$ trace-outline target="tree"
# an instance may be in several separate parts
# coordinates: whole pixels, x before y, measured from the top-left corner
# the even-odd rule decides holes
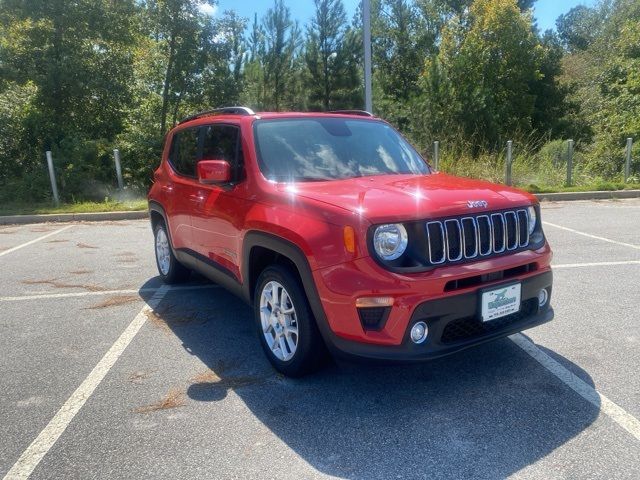
[[[4,101],[13,103],[13,109],[2,109],[3,136],[10,135],[13,140],[0,147],[0,170],[15,171],[10,189],[0,188],[4,195],[42,200],[48,189],[33,187],[45,183],[44,150],[53,150],[56,161],[60,194],[64,199],[74,195],[93,198],[104,198],[104,185],[110,181],[112,170],[109,166],[110,143],[122,129],[125,108],[131,100],[132,64],[130,50],[135,40],[135,2],[131,0],[116,2],[105,0],[80,0],[70,3],[63,0],[0,0],[0,90]]]
[[[358,61],[361,48],[353,34],[348,28],[342,0],[315,0],[315,13],[307,32],[306,50],[304,56],[308,74],[305,82],[311,108],[321,108],[325,110],[344,108],[353,108],[360,105],[355,104],[359,99]]]
[[[199,87],[203,93],[202,100],[195,99],[210,107],[238,104],[244,88],[245,74],[243,67],[247,53],[247,47],[244,37],[244,32],[246,28],[247,20],[239,16],[233,11],[225,11],[221,17],[212,23],[213,42],[207,50],[205,67],[202,74],[202,82]]]
[[[200,11],[202,2],[197,0],[147,0],[143,14],[148,18],[149,34],[153,37],[162,45],[164,52],[164,71],[161,97],[162,103],[160,114],[160,134],[164,135],[167,129],[167,122],[172,102],[173,104],[174,118],[178,108],[189,86],[190,75],[194,75],[204,67],[201,54],[203,49],[207,49],[213,40],[212,19]],[[210,6],[216,3],[212,0],[206,0]]]
[[[404,131],[408,130],[413,101],[419,92],[418,81],[424,66],[424,58],[432,52],[435,45],[435,38],[429,39],[430,31],[425,27],[419,11],[413,2],[406,0],[374,0],[372,4],[373,73],[373,93],[376,112],[388,119],[397,127]]]
[[[614,0],[598,4],[595,16],[600,22],[595,37],[591,38],[584,49],[577,48],[575,44],[563,61],[566,71],[564,81],[572,89],[571,99],[581,106],[582,116],[593,133],[593,142],[586,153],[589,160],[588,168],[593,174],[610,178],[621,174],[624,155],[624,146],[626,137],[640,138],[640,84],[638,73],[640,69],[640,32],[637,27],[640,22],[640,3],[636,0]]]
[[[454,101],[449,109],[453,117],[451,122],[461,127],[468,138],[476,138],[477,144],[493,148],[503,144],[507,138],[527,131],[531,128],[536,96],[529,89],[531,83],[540,80],[539,68],[541,49],[534,36],[530,12],[522,12],[514,0],[476,0],[470,8],[466,26],[454,18],[445,27],[437,60],[448,80]]]
[[[278,111],[283,105],[287,96],[292,92],[288,88],[294,88],[295,78],[296,55],[299,47],[300,34],[298,25],[291,20],[290,9],[286,7],[283,0],[274,0],[274,5],[267,12],[263,21],[263,27],[265,43],[263,62],[263,70],[265,90],[265,106]]]
[[[579,5],[571,9],[566,14],[560,15],[556,21],[556,26],[559,37],[567,50],[571,52],[581,51],[587,49],[594,41],[598,36],[602,21],[596,9],[590,8],[583,5]]]
[[[58,144],[66,135],[73,134],[111,138],[119,131],[122,108],[130,100],[131,60],[128,50],[134,40],[132,16],[135,8],[133,0],[120,2],[79,0],[70,4],[62,0],[5,0],[0,3],[2,28],[5,33],[0,41],[0,63],[5,69],[5,76],[20,84],[31,82],[36,88],[34,102],[39,119],[42,146],[48,148]]]
[[[265,53],[265,46],[264,31],[258,20],[257,14],[254,14],[254,19],[252,23],[247,41],[248,55],[245,60],[243,69],[245,81],[241,97],[241,102],[257,109],[263,108],[265,97],[264,85],[263,64]]]
[[[548,134],[552,138],[560,138],[566,134],[573,138],[580,139],[580,131],[578,118],[574,117],[570,122],[568,116],[578,112],[578,105],[567,100],[571,89],[566,85],[561,84],[559,80],[562,74],[562,60],[564,52],[561,42],[557,35],[551,31],[547,31],[540,39],[540,61],[539,65],[540,77],[530,83],[530,91],[536,97],[531,122],[532,128],[540,134]]]
[[[431,2],[452,12],[458,15],[464,15],[464,13],[470,9],[472,4],[473,4],[474,0],[426,0],[426,2]],[[523,11],[528,10],[532,8],[536,1],[537,0],[518,0],[517,3],[518,7]]]

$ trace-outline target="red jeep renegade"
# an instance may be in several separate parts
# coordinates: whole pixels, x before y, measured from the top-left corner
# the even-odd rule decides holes
[[[278,371],[291,376],[301,375],[319,366],[327,351],[365,359],[409,361],[431,359],[551,321],[552,254],[541,227],[539,206],[534,196],[502,185],[450,176],[434,171],[396,130],[383,121],[359,110],[324,113],[255,113],[245,107],[229,107],[197,114],[184,120],[167,135],[162,161],[148,197],[158,270],[165,283],[184,281],[192,270],[199,272],[253,305],[258,336],[269,360]]]

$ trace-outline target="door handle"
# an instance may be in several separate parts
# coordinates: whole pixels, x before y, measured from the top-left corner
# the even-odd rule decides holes
[[[204,196],[201,194],[193,194],[189,196],[189,200],[192,202],[197,203],[202,203],[204,200]]]

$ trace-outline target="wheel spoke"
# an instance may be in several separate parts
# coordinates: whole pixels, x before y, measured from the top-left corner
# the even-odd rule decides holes
[[[286,328],[286,331],[287,335],[295,335],[297,339],[298,335],[298,330],[297,326],[289,326],[289,324]]]
[[[283,359],[286,359],[290,354],[286,347],[286,343],[285,336],[281,335],[278,339],[281,352],[282,352]]]
[[[278,298],[278,290],[279,284],[276,282],[272,282],[271,285],[272,288],[271,295],[272,304],[277,304]]]
[[[272,328],[268,328],[264,333],[265,338],[267,341],[269,348],[273,351],[275,351],[277,347],[278,341],[278,336],[274,329]]]
[[[283,309],[287,308],[289,297],[285,289],[283,287],[280,294],[280,308]]]
[[[266,323],[262,322],[263,326],[263,333],[268,334],[269,334],[272,332],[275,334],[272,323]]]
[[[268,305],[270,305],[272,308],[273,306],[273,302],[272,295],[271,291],[270,291],[265,288],[263,291],[263,296],[265,299]]]
[[[285,338],[288,348],[290,352],[294,353],[296,349],[296,343],[291,336],[289,331],[289,333],[287,334],[282,336],[281,338]]]

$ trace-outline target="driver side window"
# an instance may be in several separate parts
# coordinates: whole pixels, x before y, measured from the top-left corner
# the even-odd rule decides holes
[[[202,159],[207,160],[225,160],[231,165],[234,181],[242,180],[243,161],[243,157],[240,138],[240,130],[237,126],[221,124],[215,124],[203,127],[204,138]]]

